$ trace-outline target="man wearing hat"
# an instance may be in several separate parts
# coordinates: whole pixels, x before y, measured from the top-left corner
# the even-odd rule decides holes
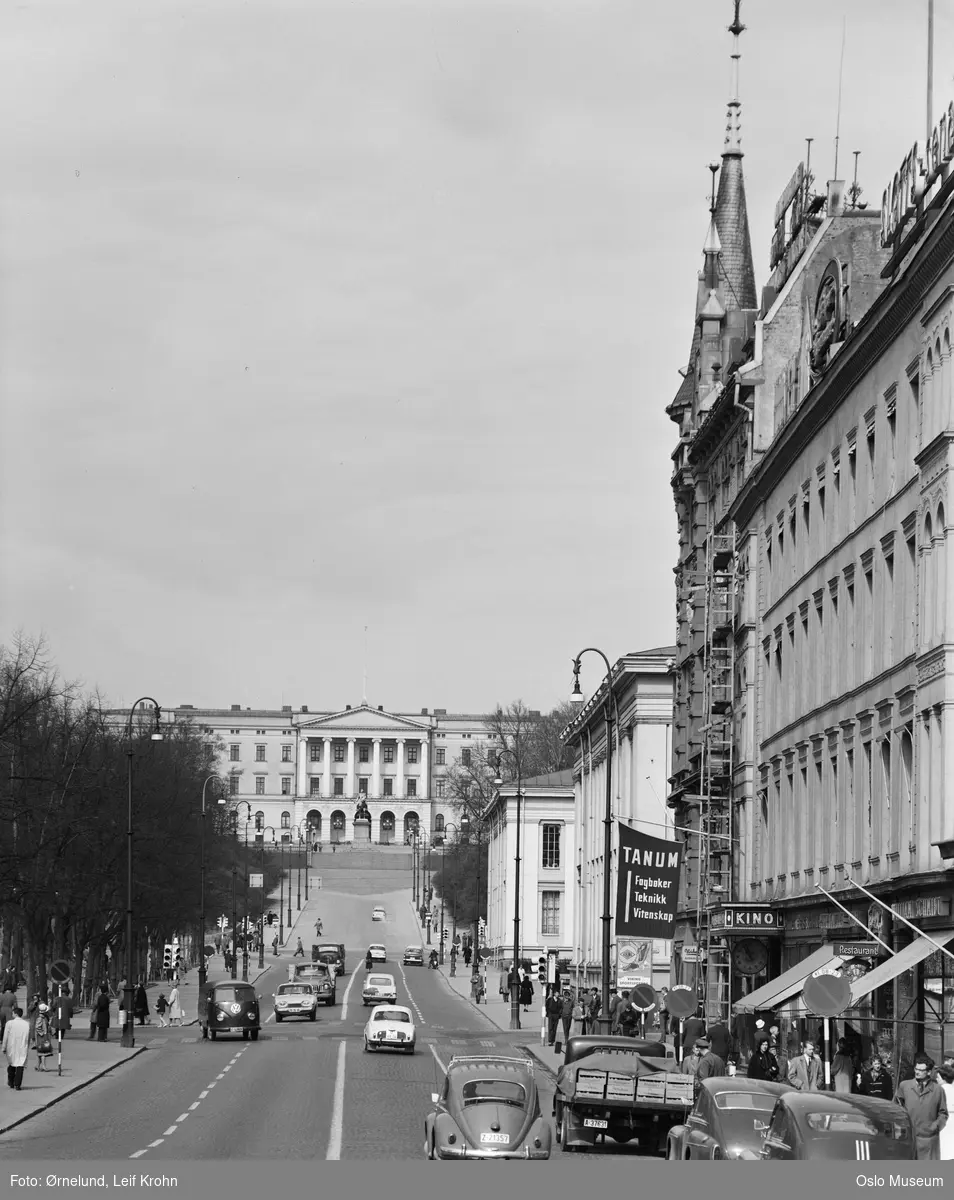
[[[695,1075],[697,1091],[703,1080],[709,1078],[725,1076],[727,1073],[725,1060],[713,1051],[708,1037],[701,1037],[696,1040],[694,1050],[699,1050],[701,1055]]]
[[[33,1038],[37,1056],[37,1069],[42,1071],[46,1069],[45,1062],[52,1054],[52,1043],[49,1004],[40,1001],[37,1008]]]

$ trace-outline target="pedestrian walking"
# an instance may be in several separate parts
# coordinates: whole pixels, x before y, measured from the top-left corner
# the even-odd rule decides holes
[[[7,1022],[13,1018],[15,1007],[16,1009],[16,997],[15,990],[10,987],[8,980],[0,997],[0,1038]]]
[[[842,1037],[837,1040],[836,1051],[831,1063],[831,1074],[833,1089],[836,1093],[851,1093],[853,1080],[855,1075],[854,1062],[849,1052],[846,1040]]]
[[[507,972],[502,972],[499,979],[498,989],[502,1000],[506,1001],[510,994],[509,973]]]
[[[618,1032],[621,1036],[635,1038],[639,1024],[640,1017],[633,1005],[628,991],[624,991],[622,1000],[616,1011]]]
[[[561,1009],[561,1019],[564,1047],[569,1039],[571,1026],[573,1017],[573,1001],[569,989],[564,989],[562,998]]]
[[[180,1027],[183,1019],[183,1011],[180,1003],[178,983],[172,987],[169,997],[169,1018],[170,1026],[178,1024]]]
[[[524,1012],[529,1012],[533,1000],[534,990],[533,985],[528,975],[525,974],[520,984],[520,1002],[524,1007]]]
[[[168,1026],[165,1014],[169,1006],[166,998],[164,992],[160,992],[155,1005],[158,1021],[159,1028],[164,1028]]]
[[[900,1082],[894,1100],[906,1109],[912,1121],[917,1145],[917,1157],[921,1160],[936,1160],[940,1158],[940,1135],[948,1120],[948,1111],[944,1087],[931,1077],[934,1067],[934,1061],[926,1053],[919,1053],[914,1060],[914,1078]]]
[[[584,1031],[585,1010],[580,996],[577,996],[572,1006],[571,1019],[569,1031],[569,1037],[582,1035]]]
[[[589,1000],[587,1005],[586,1026],[586,1031],[592,1035],[598,1032],[599,1019],[602,1009],[602,1003],[599,991],[595,986],[591,990]]]
[[[682,1038],[683,1059],[690,1055],[697,1038],[705,1035],[705,1023],[697,1009],[691,1017],[687,1017],[683,1023]]]
[[[731,1036],[728,1027],[718,1014],[714,1013],[710,1017],[710,1023],[705,1035],[709,1041],[712,1051],[725,1062],[729,1061],[731,1046]]]
[[[7,1075],[8,1087],[18,1090],[22,1088],[23,1071],[29,1055],[30,1037],[30,1029],[29,1022],[23,1018],[23,1011],[19,1006],[15,1006],[11,1018],[7,1021],[2,1038],[2,1049],[7,1058]]]
[[[716,1053],[707,1038],[697,1039],[696,1044],[701,1052],[701,1056],[696,1074],[696,1078],[699,1083],[708,1078],[722,1077],[727,1075],[727,1065],[725,1059]]]
[[[144,985],[141,980],[137,987],[134,998],[134,1006],[133,1010],[135,1018],[137,1018],[140,1026],[145,1025],[149,1014],[148,996]]]
[[[71,1029],[71,1020],[73,1013],[73,1005],[68,988],[64,985],[59,996],[53,1001],[52,1010],[52,1031],[57,1034],[64,1034]]]
[[[471,962],[472,952],[470,945],[468,943],[463,950],[463,955],[465,967],[469,967]]]
[[[770,1050],[770,1038],[766,1033],[756,1037],[756,1050],[748,1064],[748,1078],[773,1082],[777,1082],[779,1078],[779,1065],[776,1057]]]
[[[871,1059],[861,1072],[856,1075],[856,1084],[859,1094],[887,1100],[892,1100],[894,1096],[894,1089],[892,1079],[879,1054],[875,1053]]]
[[[545,1012],[547,1024],[547,1046],[554,1046],[556,1038],[557,1029],[562,1013],[562,1000],[555,989],[549,989],[545,1004]]]
[[[273,939],[272,943],[273,953],[276,957],[278,955],[278,951],[279,941],[277,933]]]
[[[819,1091],[820,1087],[822,1071],[822,1064],[815,1054],[814,1042],[806,1041],[802,1045],[800,1054],[789,1062],[788,1069],[788,1083],[798,1091]]]
[[[103,983],[95,1002],[93,1012],[93,1024],[95,1025],[97,1040],[103,1042],[108,1041],[108,1030],[110,1022],[110,999],[108,985]]]
[[[315,927],[317,936],[321,937],[323,930],[323,924],[320,918],[315,922]]]
[[[946,1103],[948,1114],[954,1109],[954,1067],[943,1065],[938,1072]],[[941,1160],[954,1160],[954,1123],[947,1121],[940,1132],[939,1152]]]
[[[34,1028],[33,1044],[37,1054],[37,1069],[42,1071],[46,1069],[45,1062],[52,1054],[53,1050],[52,1045],[50,1014],[49,1006],[45,1003],[41,1002],[38,1007]]]
[[[304,958],[304,953],[305,954],[301,938],[298,936],[296,949],[293,956],[296,957],[300,956]]]

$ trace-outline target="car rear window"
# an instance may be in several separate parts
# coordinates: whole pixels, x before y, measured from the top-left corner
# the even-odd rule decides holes
[[[722,1110],[757,1110],[761,1112],[771,1112],[774,1107],[775,1097],[757,1093],[737,1092],[724,1092],[716,1094],[715,1098],[717,1107]]]
[[[860,1113],[809,1113],[806,1117],[807,1127],[816,1132],[824,1132],[834,1134],[862,1134],[874,1137],[880,1131],[875,1123]]]
[[[390,976],[374,975],[370,975],[368,981],[369,985],[374,986],[393,986],[393,980]]]
[[[309,995],[313,994],[313,990],[310,985],[302,984],[284,984],[279,987],[279,995],[298,995],[302,994]]]
[[[295,969],[296,976],[322,978],[329,976],[327,966],[323,963],[314,963],[305,965],[298,965]]]
[[[390,1009],[378,1009],[373,1015],[373,1020],[378,1021],[386,1021],[394,1023],[412,1023],[409,1014],[400,1010]]]
[[[524,1108],[526,1101],[526,1092],[522,1085],[503,1079],[481,1079],[465,1081],[461,1093],[464,1106],[490,1101]]]
[[[238,1002],[243,1003],[255,1001],[255,994],[253,989],[246,987],[227,986],[215,987],[214,996],[215,1002],[226,1003]]]

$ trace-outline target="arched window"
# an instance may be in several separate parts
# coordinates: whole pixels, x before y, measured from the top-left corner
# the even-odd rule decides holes
[[[435,818],[435,832],[439,833],[443,833],[445,825],[445,819],[443,814],[437,814]]]
[[[290,828],[291,815],[287,810],[281,813],[281,828],[284,830]]]
[[[264,828],[264,811],[257,811],[254,816],[255,824],[255,832],[262,832]]]

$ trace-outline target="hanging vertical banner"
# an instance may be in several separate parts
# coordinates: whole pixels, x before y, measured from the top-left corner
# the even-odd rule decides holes
[[[652,983],[653,971],[653,941],[649,939],[638,939],[626,937],[617,937],[617,987],[621,989],[629,989],[641,983]]]
[[[618,854],[616,928],[616,937],[672,939],[674,932],[682,851],[681,843],[652,838],[618,822]]]

